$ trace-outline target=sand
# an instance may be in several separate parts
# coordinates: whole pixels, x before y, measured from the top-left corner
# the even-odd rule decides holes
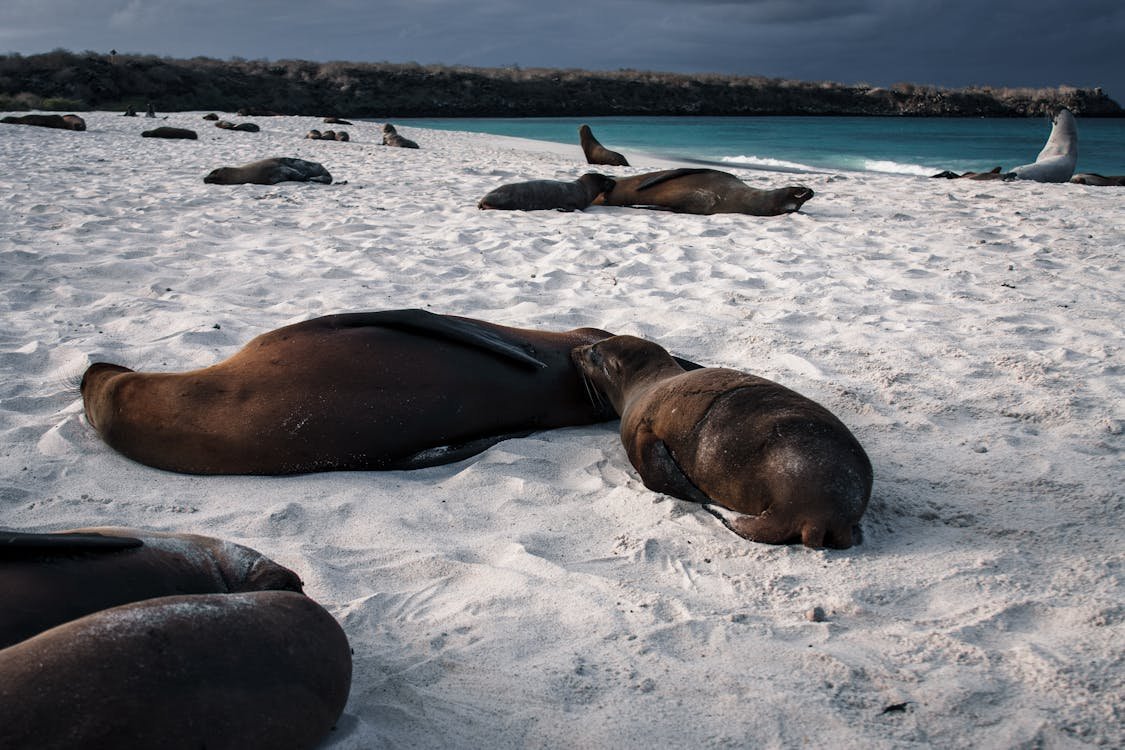
[[[141,139],[154,121],[88,112],[86,133],[0,125],[0,526],[36,530],[115,524],[208,534],[250,546],[299,572],[312,595],[340,619],[355,652],[355,677],[346,711],[326,748],[889,747],[1060,748],[1124,746],[1125,665],[1123,387],[1125,191],[1067,184],[983,183],[864,173],[737,173],[756,187],[805,184],[817,192],[799,215],[692,217],[616,207],[573,213],[478,211],[476,200],[505,181],[574,177],[588,170],[578,148],[474,134],[399,128],[420,150],[381,147],[378,123],[355,123],[349,143],[302,140],[318,117],[253,118],[262,133],[219,131],[195,113],[173,114],[160,124],[194,128],[199,141]],[[759,545],[735,537],[698,506],[648,491],[629,465],[613,424],[548,432],[506,442],[459,464],[410,472],[346,472],[275,478],[178,476],[133,463],[106,447],[85,421],[76,385],[87,363],[104,359],[151,371],[181,371],[219,362],[261,332],[326,313],[409,307],[555,331],[586,325],[653,338],[681,356],[770,377],[824,404],[848,424],[872,457],[876,478],[861,545],[842,552]],[[211,168],[288,155],[322,162],[342,185],[217,186],[201,181]],[[598,168],[610,174],[634,174],[663,164],[631,152],[632,168]]]

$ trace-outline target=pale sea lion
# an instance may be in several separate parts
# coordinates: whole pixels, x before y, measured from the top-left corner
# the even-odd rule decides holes
[[[531,210],[560,210],[564,211],[583,210],[599,195],[613,187],[615,179],[596,173],[588,173],[573,181],[538,180],[503,185],[489,192],[478,203],[479,209]]]
[[[1095,173],[1079,173],[1071,177],[1070,182],[1080,184],[1095,186],[1125,186],[1125,175],[1109,176],[1105,176]]]
[[[319,163],[291,157],[278,157],[265,159],[237,167],[221,167],[210,172],[204,179],[204,183],[219,184],[251,184],[270,185],[288,181],[328,183],[332,182],[331,174]]]
[[[619,153],[605,148],[593,135],[589,126],[584,124],[579,127],[580,143],[588,164],[619,166],[629,166],[625,157]]]
[[[29,125],[34,126],[77,131],[86,131],[86,123],[82,118],[74,114],[63,115],[51,114],[47,115],[37,114],[30,114],[21,116],[7,116],[0,119],[0,123]]]
[[[415,310],[392,310],[321,317],[262,334],[225,361],[204,369],[182,373],[138,373],[117,365],[98,363],[87,368],[81,387],[88,422],[111,447],[138,462],[167,470],[200,474],[276,474],[349,469],[410,469],[453,462],[476,454],[502,440],[539,430],[601,422],[615,417],[607,405],[593,402],[569,354],[573,348],[611,335],[588,327],[560,333],[507,327],[482,321]]]
[[[853,544],[853,530],[868,505],[873,479],[870,461],[852,433],[826,408],[772,381],[725,368],[704,368],[687,373],[660,345],[631,336],[616,336],[576,348],[572,357],[599,392],[606,395],[621,418],[620,434],[630,461],[648,488],[686,500],[719,505],[742,514],[731,520],[718,516],[734,532],[753,541],[778,544],[799,541],[807,546],[847,548]]]
[[[815,194],[808,187],[796,186],[767,190],[752,188],[732,174],[707,168],[682,168],[617,178],[613,188],[605,192],[594,201],[594,205],[648,207],[693,214],[739,213],[763,216],[779,215],[796,211]]]
[[[142,137],[147,137],[173,139],[189,139],[194,140],[198,137],[196,132],[189,129],[166,126],[163,126],[141,132]]]
[[[107,609],[67,622],[0,650],[0,747],[48,749],[146,747],[190,750],[312,748],[329,733],[345,706],[351,682],[351,655],[346,636],[331,615],[305,595],[287,591],[260,591],[245,593],[161,597]]]
[[[383,145],[405,148],[418,149],[419,147],[417,143],[400,135],[392,124],[387,123],[382,126],[383,138]]]
[[[1051,132],[1047,141],[1034,163],[1017,167],[1011,171],[1016,179],[1055,183],[1068,181],[1075,171],[1078,155],[1078,139],[1075,119],[1068,109],[1062,109],[1054,118]]]

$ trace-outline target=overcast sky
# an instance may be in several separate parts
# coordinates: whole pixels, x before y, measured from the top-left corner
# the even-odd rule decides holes
[[[713,72],[884,85],[902,81],[947,86],[981,85],[1004,86],[1098,86],[1125,105],[1125,0],[381,0],[0,0],[0,51],[28,54],[56,49],[132,52],[174,57],[245,58],[411,62],[494,67],[510,65],[611,70],[622,68],[685,72]]]

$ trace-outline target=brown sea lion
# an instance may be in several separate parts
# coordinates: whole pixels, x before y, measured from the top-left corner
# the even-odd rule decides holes
[[[336,131],[335,136],[335,140],[343,142],[348,142],[350,139],[349,134],[345,131]]]
[[[352,125],[353,123],[344,119],[339,118],[334,116],[330,116],[324,118],[323,122],[327,124]]]
[[[872,486],[872,467],[862,447],[842,422],[822,406],[774,382],[730,369],[706,368],[686,372],[660,345],[631,336],[617,336],[574,349],[574,360],[598,391],[606,395],[621,418],[620,435],[630,460],[648,488],[690,501],[713,503],[742,514],[729,521],[718,516],[733,532],[754,541],[778,544],[799,541],[808,546],[846,548],[853,544],[853,530],[867,506]]]
[[[220,119],[218,115],[212,112],[207,114],[201,118],[208,121],[216,121]]]
[[[191,534],[176,534],[126,528],[104,527],[53,533],[27,533],[0,530],[0,590],[3,594],[3,606],[0,610],[0,650],[63,623],[111,607],[169,595],[228,593],[268,590],[303,591],[298,575],[248,547],[213,538]]]
[[[597,173],[587,173],[575,181],[537,180],[503,185],[489,192],[478,203],[479,209],[532,210],[559,210],[563,211],[584,210],[600,194],[614,186],[614,179]]]
[[[383,138],[383,145],[395,147],[416,149],[420,148],[417,143],[400,135],[392,124],[387,123],[382,126]]]
[[[585,328],[559,333],[506,327],[482,321],[411,309],[323,316],[258,336],[232,357],[211,367],[186,373],[139,373],[105,362],[89,366],[80,386],[89,422],[110,446],[136,461],[166,470],[202,474],[278,474],[345,469],[408,469],[450,463],[476,454],[502,440],[544,429],[602,422],[615,417],[608,405],[593,403],[569,354],[573,348],[611,335],[603,330]]]
[[[198,137],[196,132],[189,129],[166,126],[163,126],[141,132],[142,137],[147,137],[173,139],[189,139],[194,140]]]
[[[215,122],[215,126],[221,129],[248,132],[259,132],[260,128],[257,124],[248,122],[236,124],[225,120],[219,120]]]
[[[752,188],[732,174],[707,168],[681,168],[625,177],[617,177],[615,186],[594,201],[594,205],[649,207],[691,214],[741,213],[762,216],[778,215],[796,211],[815,194],[808,187],[796,186],[767,190]]]
[[[316,129],[311,129],[305,134],[305,139],[319,140],[323,138],[323,133]]]
[[[619,153],[605,148],[593,135],[589,125],[582,124],[579,128],[580,143],[588,164],[619,166],[629,166],[625,157]]]
[[[1069,181],[1072,183],[1096,186],[1125,186],[1125,175],[1111,176],[1105,176],[1095,173],[1079,173],[1072,176]]]
[[[978,172],[968,171],[960,174],[950,170],[946,170],[930,177],[934,178],[954,179],[985,180],[1003,180],[1012,179],[1010,173],[1004,173],[999,165],[986,172]]]
[[[29,125],[34,126],[77,131],[86,131],[86,124],[83,118],[73,114],[63,115],[52,114],[48,115],[36,114],[30,114],[21,116],[7,116],[0,119],[0,123]]]
[[[322,132],[321,139],[324,140],[336,140],[336,132],[332,130],[327,130]]]
[[[262,160],[237,167],[222,167],[214,170],[204,177],[204,182],[214,184],[251,184],[270,185],[288,181],[328,183],[332,182],[331,174],[319,163],[291,157],[276,157]]]
[[[346,703],[353,671],[347,638],[331,615],[307,596],[286,590],[242,593],[161,597],[103,610],[57,626],[0,651],[0,747],[49,749],[145,747],[191,750],[313,748],[330,732]]]

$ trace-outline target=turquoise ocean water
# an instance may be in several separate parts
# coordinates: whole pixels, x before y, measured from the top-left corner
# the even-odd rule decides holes
[[[663,156],[803,171],[829,169],[929,175],[945,169],[983,171],[999,165],[1007,169],[1033,161],[1049,136],[1051,124],[1046,118],[993,119],[937,118],[812,117],[656,117],[395,119],[397,125],[480,132],[578,145],[577,127],[586,122],[602,144],[616,151],[643,151]],[[1125,118],[1109,119],[1078,119],[1079,155],[1078,172],[1125,175]]]

